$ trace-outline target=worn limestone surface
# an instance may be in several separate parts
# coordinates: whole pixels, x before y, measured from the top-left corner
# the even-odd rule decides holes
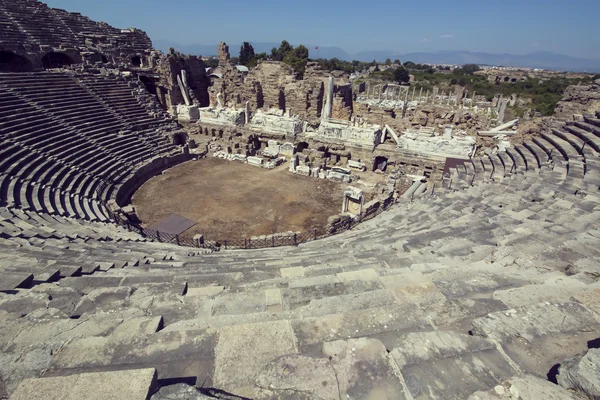
[[[581,357],[574,357],[563,361],[560,365],[558,374],[556,378],[559,385],[567,389],[575,390],[591,398],[596,399],[600,398],[600,349],[593,349],[589,350],[586,354]]]
[[[524,375],[526,376],[512,378],[486,391],[479,391],[468,397],[468,400],[492,400],[507,399],[535,400],[539,399],[554,400],[575,400],[581,398],[560,387],[547,381],[531,375]]]
[[[156,373],[154,369],[147,369],[79,374],[62,377],[31,379],[24,380],[12,395],[10,400],[34,400],[38,399],[53,400],[63,400],[96,399],[100,400],[109,399],[119,399],[146,400],[151,391],[156,379]]]

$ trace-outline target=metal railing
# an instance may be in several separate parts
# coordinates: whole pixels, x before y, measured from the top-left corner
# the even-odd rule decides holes
[[[159,242],[172,244],[185,247],[210,249],[214,251],[218,251],[222,249],[255,249],[286,246],[294,246],[336,235],[343,232],[353,229],[361,223],[369,220],[389,209],[393,203],[391,202],[371,211],[359,215],[353,218],[346,219],[335,225],[335,229],[327,231],[324,229],[314,229],[310,231],[291,233],[278,233],[257,237],[249,238],[221,239],[217,240],[204,238],[201,242],[187,237],[163,232],[146,228],[137,223],[134,223],[111,213],[110,216],[113,221],[131,231],[137,233],[146,238]]]

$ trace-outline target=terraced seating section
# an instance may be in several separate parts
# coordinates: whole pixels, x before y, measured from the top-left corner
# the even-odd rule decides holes
[[[0,0],[0,44],[12,45],[17,44],[37,44],[59,48],[69,48],[86,46],[86,38],[92,40],[103,37],[102,43],[94,43],[98,46],[102,45],[112,48],[120,46],[128,47],[133,52],[147,50],[152,48],[152,43],[146,35],[138,31],[123,31],[103,23],[97,23],[78,13],[70,13],[63,10],[50,8],[46,4],[36,0]]]
[[[0,241],[0,254],[11,252],[13,260],[0,260],[7,273],[6,285],[17,285],[0,298],[0,308],[10,323],[1,340],[12,345],[2,365],[9,394],[25,378],[66,376],[155,367],[159,385],[182,381],[258,400],[301,393],[311,398],[369,398],[420,398],[467,399],[473,392],[490,390],[514,377],[533,376],[544,380],[555,365],[585,350],[600,336],[600,315],[598,311],[600,249],[600,198],[596,192],[570,192],[582,179],[569,173],[570,167],[543,162],[529,168],[530,155],[515,172],[494,180],[478,179],[461,190],[440,188],[433,196],[429,191],[411,203],[407,198],[392,209],[346,233],[296,247],[204,254],[166,244],[123,239],[114,234],[111,240],[61,236],[67,221],[54,224],[56,232],[43,234],[33,212],[15,211],[3,221],[6,239]],[[27,350],[28,354],[52,354],[33,364],[18,356]],[[504,154],[487,160],[492,166],[511,165]],[[104,233],[114,228],[96,224]],[[591,154],[585,164],[596,160]]]
[[[584,121],[568,122],[562,126],[543,133],[539,136],[501,152],[487,153],[479,159],[451,169],[450,173],[451,179],[445,182],[444,187],[460,190],[480,181],[501,181],[507,179],[512,179],[516,175],[538,175],[542,171],[552,171],[545,178],[546,188],[567,194],[586,193],[595,193],[600,186],[600,168],[598,157],[600,150],[600,113],[584,116]]]
[[[19,74],[0,74],[0,205],[13,207],[56,215],[99,221],[108,221],[108,215],[103,204],[114,195],[123,182],[140,167],[157,158],[181,154],[181,147],[172,145],[165,134],[175,129],[167,120],[152,118],[134,96],[133,89],[126,83],[112,83],[102,78],[103,87],[109,88],[102,96],[70,74],[42,72]],[[116,106],[110,99],[118,94]]]

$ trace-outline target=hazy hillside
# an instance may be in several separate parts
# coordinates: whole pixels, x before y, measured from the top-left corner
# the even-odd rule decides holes
[[[495,65],[538,68],[561,70],[600,72],[600,60],[579,58],[543,51],[534,52],[524,55],[502,54],[495,54],[480,52],[457,51],[421,52],[402,54],[397,52],[381,50],[360,52],[355,54],[350,54],[338,47],[325,47],[319,46],[318,51],[313,44],[308,46],[311,58],[337,58],[343,60],[349,60],[370,61],[374,60],[382,62],[389,58],[393,60],[399,59],[403,62],[410,61],[421,63],[465,64],[470,63],[485,65]],[[173,42],[162,40],[154,40],[154,47],[166,52],[170,46],[183,53],[197,55],[209,56],[216,55],[217,44],[209,45],[194,44],[190,45],[183,45]],[[251,42],[257,54],[265,51],[268,55],[273,47],[278,47],[279,43],[269,43]],[[230,51],[233,57],[238,55],[240,44],[230,44]]]

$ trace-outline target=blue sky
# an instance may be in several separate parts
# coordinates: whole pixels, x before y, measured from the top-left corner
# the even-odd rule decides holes
[[[542,50],[580,57],[600,59],[600,0],[502,0],[433,0],[421,1],[381,0],[377,1],[361,0],[209,0],[44,0],[52,7],[80,12],[95,20],[103,21],[120,28],[137,27],[146,31],[153,40],[168,40],[184,44],[215,44],[221,41],[239,45],[242,41],[265,42],[279,42],[284,39],[294,44],[299,44],[341,47],[350,53],[368,50],[391,50],[403,53],[419,51],[460,50],[521,54]]]

